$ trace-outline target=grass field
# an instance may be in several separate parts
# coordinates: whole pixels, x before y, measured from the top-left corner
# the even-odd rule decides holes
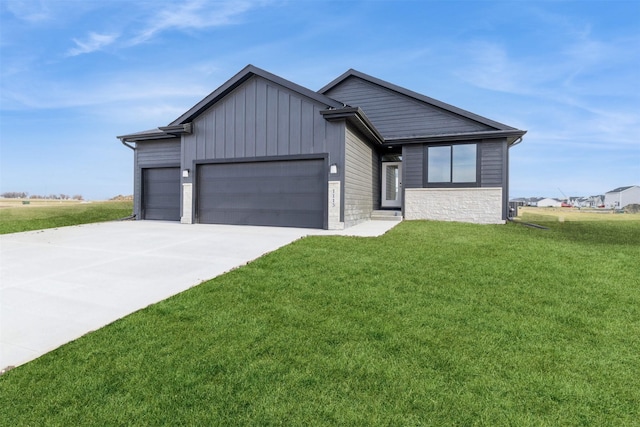
[[[0,199],[0,234],[4,234],[18,232],[58,227],[119,219],[131,215],[133,205],[131,201],[110,201],[90,202],[43,200],[30,200],[24,205],[22,200],[12,199]]]
[[[634,426],[640,421],[640,265],[640,221],[548,222],[549,231],[512,224],[497,226],[406,221],[378,239],[319,236],[302,239],[236,270],[127,317],[0,376],[0,425],[275,425],[298,426],[326,425],[525,426]]]
[[[520,207],[518,211],[518,217],[525,221],[540,221],[544,222],[571,221],[575,222],[594,221],[640,221],[640,214],[618,213],[612,210],[598,209],[559,208],[549,207],[537,208],[539,207]]]

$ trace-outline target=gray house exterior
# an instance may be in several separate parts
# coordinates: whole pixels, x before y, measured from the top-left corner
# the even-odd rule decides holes
[[[348,227],[370,219],[374,211],[382,209],[394,210],[408,219],[428,219],[500,224],[506,220],[508,209],[508,148],[518,143],[526,132],[482,117],[351,69],[316,92],[249,65],[174,121],[157,129],[119,136],[122,143],[134,150],[134,213],[138,219],[176,220],[185,223],[211,223],[283,226],[337,229]]]

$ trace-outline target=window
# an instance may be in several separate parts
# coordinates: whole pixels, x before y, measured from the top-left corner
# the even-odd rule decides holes
[[[462,184],[475,184],[477,181],[477,144],[458,144],[460,145],[436,146],[431,146],[427,147],[427,184],[431,185]]]

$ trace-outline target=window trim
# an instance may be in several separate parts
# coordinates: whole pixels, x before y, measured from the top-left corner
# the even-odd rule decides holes
[[[480,151],[481,144],[476,141],[466,141],[461,142],[442,144],[425,144],[424,146],[423,177],[423,188],[457,188],[480,187],[481,169],[481,162],[480,164],[481,155]],[[453,151],[452,147],[458,145],[476,145],[476,167],[475,182],[429,182],[428,177],[429,153],[429,147],[449,147],[451,150],[450,175],[453,178]]]

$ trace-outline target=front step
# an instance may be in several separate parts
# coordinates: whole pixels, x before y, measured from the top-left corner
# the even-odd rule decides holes
[[[374,210],[371,215],[371,220],[376,220],[397,221],[402,221],[403,217],[401,211],[395,210]]]

